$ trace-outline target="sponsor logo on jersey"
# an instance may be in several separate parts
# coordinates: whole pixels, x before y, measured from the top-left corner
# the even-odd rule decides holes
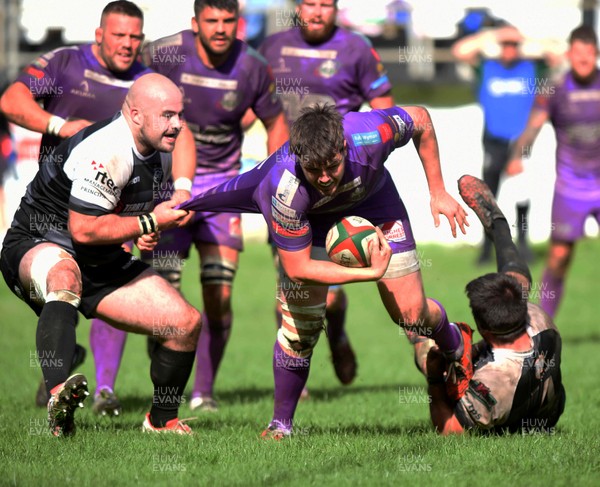
[[[393,133],[391,127],[386,123],[377,126],[377,129],[381,137],[382,142],[385,143],[392,139],[393,135]]]
[[[136,184],[140,182],[141,181],[141,177],[140,176],[136,176],[130,180],[127,184],[127,186],[131,186]]]
[[[229,222],[229,235],[232,237],[237,238],[241,238],[242,236],[241,219],[239,216],[233,216],[235,217],[230,217]]]
[[[107,173],[103,164],[92,161],[91,165],[93,170],[96,171],[94,179],[84,178],[84,181],[89,184],[95,189],[83,186],[81,188],[82,190],[95,196],[99,196],[108,199],[105,194],[106,193],[116,196],[120,190],[116,185],[113,179],[109,177],[108,173]]]
[[[284,46],[281,50],[281,55],[286,56],[306,58],[315,59],[336,59],[338,54],[338,50],[324,50],[310,49],[298,48],[290,46]]]
[[[583,102],[596,101],[600,100],[600,90],[576,90],[568,93],[568,100],[572,102]]]
[[[340,65],[336,60],[328,59],[322,63],[319,67],[317,71],[320,76],[326,79],[333,77],[339,71]]]
[[[293,175],[289,170],[285,169],[283,174],[279,182],[276,193],[276,198],[280,201],[285,205],[289,206],[293,199],[298,189],[300,183],[300,179]]]
[[[384,235],[387,240],[391,242],[400,242],[406,240],[406,236],[405,231],[403,225],[401,221],[396,221],[394,222],[390,222],[383,224],[381,228]]]
[[[96,98],[95,94],[90,92],[89,85],[88,81],[84,80],[79,84],[79,89],[75,88],[71,89],[70,93],[74,95],[83,97],[91,99],[95,99]]]
[[[120,189],[115,185],[114,180],[109,177],[107,172],[102,171],[98,171],[96,174],[95,181],[96,181],[105,186],[114,193],[115,193]]]
[[[153,188],[161,187],[160,186],[163,179],[164,175],[162,168],[163,167],[158,167],[154,169],[153,180]]]
[[[491,77],[488,82],[488,89],[491,95],[498,97],[508,95],[520,95],[527,94],[526,80],[522,77],[504,79],[496,77]]]
[[[370,84],[369,89],[374,90],[386,83],[389,83],[389,79],[387,75],[383,75],[376,80]]]
[[[228,143],[234,138],[233,127],[225,124],[219,126],[209,125],[203,127],[187,122],[187,126],[192,132],[196,141],[202,143],[219,145]]]
[[[43,69],[47,67],[48,63],[48,61],[42,57],[38,57],[32,64],[37,67],[41,69]]]
[[[32,66],[29,66],[25,68],[25,72],[38,79],[40,79],[44,77],[45,73],[42,71]]]
[[[154,204],[152,201],[133,203],[129,203],[127,204],[120,200],[115,209],[114,212],[123,216],[128,216],[126,215],[135,216],[140,215],[149,212],[154,208]]]
[[[278,64],[277,66],[272,68],[272,72],[275,73],[289,73],[292,71],[291,68],[287,67],[285,63],[285,59],[283,57],[279,57],[278,60]]]
[[[278,222],[273,218],[271,222],[274,233],[281,236],[288,238],[296,238],[304,236],[308,234],[309,230],[309,226],[307,222],[300,224],[295,226],[291,224],[287,224],[283,225]]]
[[[355,145],[356,146],[372,145],[381,143],[381,137],[378,131],[377,130],[369,132],[356,133],[352,134],[352,138]]]
[[[195,86],[232,91],[238,89],[238,81],[225,79],[213,78],[186,73],[182,73],[180,79],[181,83]]]
[[[291,218],[297,218],[297,211],[289,207],[284,205],[280,202],[274,197],[272,197],[272,205],[276,210],[285,215]]]
[[[497,404],[496,400],[491,393],[490,389],[482,383],[476,380],[472,379],[469,384],[469,390],[474,398],[478,400],[485,406],[488,411],[491,411],[493,406]]]
[[[398,128],[398,132],[399,133],[395,134],[394,139],[396,143],[404,136],[406,129],[406,124],[399,115],[395,114],[391,116],[396,123]]]
[[[89,69],[84,69],[84,78],[97,82],[101,84],[112,86],[120,88],[129,89],[134,81],[132,80],[123,80],[115,78],[93,71]]]
[[[236,91],[227,91],[223,96],[220,102],[220,106],[227,111],[233,111],[239,103],[241,97],[239,95]]]
[[[481,415],[475,408],[472,404],[464,404],[465,407],[470,417],[476,421],[477,421],[481,419]]]

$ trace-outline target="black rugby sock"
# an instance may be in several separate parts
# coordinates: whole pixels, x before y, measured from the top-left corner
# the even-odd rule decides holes
[[[164,427],[168,421],[177,417],[179,407],[182,401],[182,396],[193,366],[196,351],[184,352],[171,350],[159,344],[154,348],[151,365],[151,377],[154,387],[153,403],[150,412],[150,419],[153,426],[158,427]]]
[[[75,328],[78,320],[78,311],[73,305],[60,301],[52,301],[44,304],[38,322],[36,333],[37,358],[41,366],[48,395],[50,390],[57,385],[65,381],[69,376],[75,350],[76,340]]]
[[[521,244],[526,244],[528,225],[528,221],[529,203],[522,204],[518,204],[516,207],[517,211],[517,241]]]
[[[505,218],[493,219],[492,228],[492,232],[496,252],[497,270],[502,273],[511,272],[516,272],[521,274],[527,278],[531,283],[531,275],[528,266],[525,261],[520,255],[517,248],[512,239],[509,226]]]

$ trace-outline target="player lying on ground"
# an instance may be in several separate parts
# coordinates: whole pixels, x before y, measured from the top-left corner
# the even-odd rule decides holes
[[[530,270],[512,240],[508,223],[498,207],[490,190],[484,182],[472,176],[463,176],[459,182],[460,193],[464,200],[476,213],[495,246],[498,272],[484,275],[467,284],[466,289],[475,322],[483,340],[473,345],[474,374],[464,395],[457,401],[448,396],[444,382],[445,359],[433,342],[419,344],[421,357],[426,355],[428,349],[426,372],[429,385],[431,420],[440,434],[459,433],[471,429],[497,432],[512,431],[551,433],[564,409],[566,395],[561,378],[561,337],[550,317],[537,305],[528,302],[528,292],[531,282]]]
[[[277,248],[282,268],[281,289],[294,291],[278,293],[282,303],[283,321],[274,347],[275,405],[273,418],[263,436],[279,439],[292,433],[293,416],[302,390],[308,377],[312,353],[322,331],[328,285],[377,280],[382,301],[393,321],[400,326],[432,336],[447,355],[452,377],[447,384],[451,395],[457,397],[466,387],[471,376],[471,330],[450,323],[441,304],[425,297],[415,245],[406,209],[384,164],[391,152],[412,140],[422,161],[428,182],[434,221],[438,226],[440,214],[446,215],[455,237],[457,222],[464,234],[466,222],[464,209],[446,192],[441,174],[438,148],[434,128],[427,111],[421,107],[398,107],[361,113],[349,113],[343,118],[332,105],[317,105],[304,111],[291,128],[290,141],[252,170],[206,192],[181,205],[184,209],[262,213],[268,225],[270,236]],[[349,268],[338,265],[329,260],[324,249],[326,233],[333,223],[347,215],[363,216],[378,226],[379,245],[372,250],[371,267]]]
[[[75,346],[75,330],[79,310],[87,317],[98,317],[127,331],[151,335],[158,326],[163,327],[161,344],[154,349],[151,366],[151,376],[154,387],[152,406],[143,424],[144,431],[165,431],[183,434],[192,432],[177,419],[178,407],[193,364],[195,347],[200,329],[200,315],[169,283],[146,265],[121,248],[123,242],[133,239],[140,250],[151,250],[156,244],[160,230],[179,226],[184,220],[188,211],[174,209],[175,200],[164,202],[154,208],[155,186],[170,175],[171,153],[181,129],[183,104],[181,92],[169,79],[157,74],[148,74],[138,78],[129,91],[121,110],[112,118],[86,128],[58,146],[30,184],[3,243],[0,268],[10,289],[33,309],[39,317],[36,338],[37,351],[50,398],[48,405],[49,426],[54,435],[71,435],[75,432],[74,411],[87,394],[87,380],[81,373],[68,377]]]

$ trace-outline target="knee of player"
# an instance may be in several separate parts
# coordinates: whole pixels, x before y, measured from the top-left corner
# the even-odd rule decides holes
[[[81,273],[79,268],[72,256],[62,249],[56,246],[47,246],[39,251],[33,260],[29,272],[29,280],[32,293],[35,294],[35,299],[39,301],[48,301],[48,295],[53,293],[50,300],[64,300],[70,302],[74,300],[73,296],[79,299],[82,292],[82,286]]]
[[[177,334],[180,339],[184,341],[196,342],[199,336],[202,323],[200,312],[191,306],[189,306],[186,310],[181,313],[177,325],[178,332]]]
[[[330,287],[327,296],[327,311],[337,311],[343,309],[347,304],[347,299],[346,294],[342,287],[337,286],[333,288]]]
[[[203,288],[207,287],[231,287],[237,270],[237,263],[221,256],[207,256],[202,259],[200,277]]]
[[[190,335],[198,334],[202,325],[202,321],[200,312],[195,308],[191,306],[188,306],[186,317],[186,322],[184,326],[188,331]]]
[[[278,341],[284,348],[292,352],[306,356],[310,355],[312,351],[319,339],[320,335],[324,328],[325,303],[312,306],[298,306],[287,303],[282,303],[282,325],[278,332]]]

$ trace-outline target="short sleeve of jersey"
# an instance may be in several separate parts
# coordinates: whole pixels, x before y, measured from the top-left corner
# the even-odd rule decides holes
[[[269,234],[276,247],[289,251],[296,251],[301,250],[312,243],[312,230],[306,214],[309,204],[309,198],[299,179],[291,170],[286,168],[282,170],[277,168],[278,162],[274,162],[275,170],[270,171],[268,183],[262,186],[259,195],[261,211],[268,225]],[[280,165],[287,165],[285,161],[292,162],[288,167],[293,167],[293,158],[287,153],[288,145],[287,143],[270,156],[267,162],[271,159],[280,160]]]
[[[394,149],[405,145],[412,139],[414,124],[410,115],[400,107],[392,107],[387,109],[356,113],[350,112],[344,117],[344,129],[353,158],[365,161],[379,161],[382,165]]]
[[[455,414],[460,424],[466,429],[479,428],[485,430],[490,429],[508,416],[512,406],[512,395],[509,390],[510,385],[506,384],[506,376],[492,365],[487,365],[476,371],[469,384],[469,388],[465,394],[455,406]]]
[[[256,84],[256,97],[252,105],[253,112],[262,120],[269,119],[281,113],[283,109],[279,98],[275,92],[275,84],[273,75],[269,66],[265,58],[251,47],[248,47],[247,55],[252,57],[255,64],[252,75],[257,79],[253,80]]]
[[[542,92],[536,95],[534,102],[533,108],[544,112],[551,116],[554,110],[554,105],[558,98],[555,94],[556,94],[557,88],[559,81],[557,80],[552,80],[552,82],[547,86],[545,88]]]
[[[361,35],[357,35],[356,47],[359,53],[357,56],[357,78],[361,91],[365,99],[369,101],[385,94],[391,90],[392,86],[382,62],[378,53],[372,46],[370,41]]]
[[[97,216],[112,213],[119,203],[122,189],[126,186],[133,171],[132,156],[127,154],[115,155],[114,151],[101,151],[97,149],[101,141],[97,140],[97,137],[91,136],[73,150],[64,165],[64,171],[72,182],[68,208],[82,214]]]
[[[39,100],[50,96],[54,96],[61,91],[60,82],[61,73],[65,72],[68,61],[68,53],[79,48],[75,47],[63,47],[47,53],[39,57],[25,68],[19,75],[16,80],[21,82],[27,86],[35,99]]]

